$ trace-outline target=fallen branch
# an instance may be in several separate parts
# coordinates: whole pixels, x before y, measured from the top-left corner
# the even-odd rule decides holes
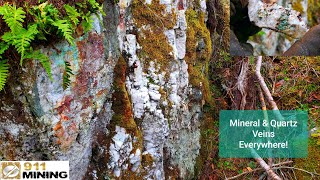
[[[244,175],[252,173],[257,171],[261,171],[265,169],[263,168],[255,168],[257,169],[253,169],[252,171],[247,171],[232,177],[227,178],[227,180],[237,179],[238,178]],[[273,167],[276,167],[289,164],[293,163],[293,161],[284,161],[286,162],[282,162],[277,164],[272,165],[272,169],[276,169]]]
[[[269,178],[273,180],[283,180],[275,173],[274,172],[270,166],[260,157],[257,158],[254,158],[267,173],[268,174],[268,178]]]
[[[267,113],[264,111],[267,109],[265,105],[264,97],[261,91],[260,87],[261,87],[269,103],[272,107],[273,110],[279,110],[263,78],[260,71],[261,71],[262,60],[262,56],[259,56],[257,60],[256,69],[256,75],[258,79],[260,86],[258,89],[259,91],[259,95],[264,113],[265,118],[268,119],[267,117]],[[262,168],[264,168],[268,175],[268,179],[272,179],[279,180],[281,179],[278,175],[274,173],[272,169],[269,167],[272,167],[272,158],[269,158],[268,160],[269,165],[260,157],[256,154],[256,157],[258,157],[254,159],[259,163]]]
[[[292,169],[301,171],[307,173],[313,177],[316,176],[314,175],[320,176],[320,174],[315,172],[310,172],[306,170],[299,168],[286,166],[283,166],[279,167],[271,168],[275,170],[277,169]]]
[[[264,96],[260,86],[258,86],[258,91],[259,97],[261,104],[261,109],[263,110],[264,118],[265,119],[269,122],[268,113],[267,115],[266,109],[267,111],[266,104],[264,98]],[[269,154],[270,158],[268,158],[268,165],[271,166],[272,166],[273,162],[273,158],[271,158],[271,154],[269,150]],[[270,131],[270,127],[268,125],[267,130]],[[267,139],[270,140],[270,138]]]
[[[272,107],[273,110],[279,110],[269,90],[264,80],[264,79],[261,74],[260,69],[261,71],[262,60],[262,56],[258,56],[256,66],[256,75],[259,81],[259,83],[268,101]]]

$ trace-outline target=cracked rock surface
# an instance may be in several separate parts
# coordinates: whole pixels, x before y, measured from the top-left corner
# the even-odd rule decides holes
[[[188,23],[187,11],[206,14],[206,1],[202,0],[198,2],[199,6],[195,6],[193,1],[182,0],[176,1],[171,0],[149,1],[121,0],[117,3],[107,0],[104,4],[104,10],[107,15],[101,22],[97,16],[93,14],[93,29],[88,33],[76,39],[74,47],[64,41],[59,42],[50,47],[40,47],[41,51],[50,57],[53,78],[51,82],[41,65],[33,62],[27,63],[28,69],[25,73],[32,78],[20,77],[18,82],[11,84],[7,96],[1,98],[0,125],[0,148],[5,150],[0,152],[0,160],[70,160],[70,179],[106,179],[111,178],[128,179],[163,179],[172,177],[193,178],[196,160],[199,155],[200,145],[200,128],[202,113],[203,97],[203,84],[200,79],[194,83],[189,82],[191,78],[196,79],[190,72],[190,68],[193,64],[191,59],[185,59],[192,53],[198,55],[193,57],[198,57],[210,45],[202,37],[196,40],[194,49],[188,49]],[[137,7],[157,13],[160,7],[162,15],[173,17],[172,24],[168,24],[159,19],[143,21],[132,12],[134,2]],[[73,73],[70,87],[64,90],[62,86],[64,66],[64,61],[69,62]],[[209,32],[205,26],[205,17],[201,23],[193,22],[195,33],[203,34]],[[164,50],[158,54],[148,53],[148,48],[155,45],[159,47],[159,51]],[[173,175],[169,173],[168,169],[179,172]],[[146,45],[152,39],[151,44]]]

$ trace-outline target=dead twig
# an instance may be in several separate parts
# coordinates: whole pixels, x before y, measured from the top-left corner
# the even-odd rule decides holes
[[[257,169],[253,169],[252,171],[247,171],[232,177],[227,178],[227,180],[237,179],[238,178],[244,175],[255,172],[264,170],[264,168],[255,168]],[[272,165],[272,169],[274,169],[274,167],[276,167],[289,164],[293,163],[293,161],[284,161],[286,162],[282,162],[277,164]]]
[[[283,166],[279,167],[272,168],[272,169],[276,170],[279,169],[291,169],[301,171],[306,173],[312,176],[312,177],[316,176],[320,176],[320,174],[316,172],[312,172],[299,168],[287,166]]]

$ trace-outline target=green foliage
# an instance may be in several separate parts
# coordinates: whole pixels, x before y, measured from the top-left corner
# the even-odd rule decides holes
[[[59,15],[58,17],[59,11],[51,4],[49,4],[46,2],[37,6],[31,7],[33,8],[28,9],[28,11],[34,18],[34,23],[37,24],[39,32],[38,36],[36,37],[40,40],[46,40],[46,35],[53,34],[53,28],[51,24],[57,19],[59,19]]]
[[[52,23],[52,25],[56,26],[63,34],[63,35],[68,42],[72,45],[74,45],[72,34],[73,33],[71,29],[71,24],[66,20],[58,20]]]
[[[2,59],[2,55],[9,47],[9,45],[3,42],[0,42],[0,59]]]
[[[0,61],[0,91],[2,90],[5,85],[8,75],[8,73],[9,65],[7,64],[7,60],[4,60]]]
[[[28,59],[32,59],[39,60],[39,61],[44,68],[48,75],[51,80],[53,80],[52,75],[51,69],[51,65],[49,57],[40,52],[40,50],[32,51],[32,47],[31,50],[31,51],[27,53],[26,58]]]
[[[0,15],[3,15],[3,18],[13,33],[14,32],[15,32],[21,28],[22,28],[22,23],[24,22],[25,14],[26,14],[20,6],[18,9],[17,9],[15,5],[11,6],[12,5],[5,4],[4,6],[0,7]]]
[[[64,8],[67,15],[62,15],[56,7],[47,1],[46,2],[40,1],[38,5],[34,5],[30,7],[27,3],[22,7],[16,7],[16,5],[7,3],[0,7],[0,18],[2,18],[10,30],[6,32],[4,32],[0,40],[0,86],[0,90],[2,89],[6,81],[8,74],[8,64],[6,60],[2,60],[2,54],[10,47],[14,47],[20,56],[20,64],[22,67],[24,59],[29,59],[38,60],[42,65],[46,71],[50,79],[52,80],[51,66],[49,57],[42,53],[38,50],[34,51],[32,46],[36,45],[35,41],[43,40],[46,41],[48,36],[59,35],[56,37],[65,39],[72,45],[74,45],[74,39],[73,35],[80,24],[83,28],[84,32],[88,32],[92,27],[93,20],[91,17],[91,13],[96,13],[100,12],[104,16],[103,7],[95,0],[88,0],[86,1],[80,2],[73,6],[65,3]],[[63,86],[65,90],[70,84],[69,76],[73,74],[70,68],[70,64],[66,62],[65,67],[65,72],[63,78]],[[30,15],[32,20],[26,20],[26,14]],[[6,55],[9,60],[16,56]]]
[[[8,69],[9,67],[7,63],[7,60],[1,60],[2,58],[2,54],[8,49],[9,45],[5,44],[4,42],[0,42],[0,91],[2,90],[6,82],[8,75]]]
[[[82,26],[85,32],[88,32],[92,27],[93,20],[90,14],[91,13],[87,13],[87,14],[83,16],[84,21],[82,22]]]
[[[69,62],[65,61],[65,70],[63,74],[63,88],[64,90],[68,88],[70,86],[71,82],[70,78],[72,74],[73,76],[74,74],[72,72],[71,66]]]
[[[3,40],[10,45],[13,45],[21,56],[20,61],[20,65],[22,65],[23,61],[25,58],[25,54],[28,49],[29,51],[31,41],[33,41],[35,37],[36,34],[38,33],[37,26],[38,25],[34,24],[30,26],[27,30],[23,28],[22,27],[16,30],[17,31],[6,32],[2,37]]]
[[[74,7],[67,4],[64,6],[67,13],[68,17],[73,24],[74,25],[78,25],[79,21],[80,23],[79,18],[81,14],[76,11],[78,10]]]

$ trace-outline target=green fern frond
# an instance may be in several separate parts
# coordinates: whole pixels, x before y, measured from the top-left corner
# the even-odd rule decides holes
[[[13,33],[14,32],[18,31],[21,27],[22,29],[22,23],[24,22],[25,14],[26,14],[21,7],[17,8],[16,7],[15,5],[10,5],[6,4],[1,7],[0,8],[0,15],[3,15],[3,18]]]
[[[57,20],[52,23],[52,25],[56,26],[63,34],[64,38],[72,45],[74,45],[72,34],[73,33],[72,31],[71,24],[66,20]]]
[[[94,10],[100,12],[103,16],[107,16],[106,15],[103,10],[103,4],[100,6],[98,2],[95,1],[97,0],[88,0],[89,3]]]
[[[77,26],[79,22],[80,13],[77,12],[77,9],[72,6],[71,6],[67,4],[64,7],[67,13],[68,17],[75,26]]]
[[[9,65],[8,66],[7,60],[4,60],[0,61],[0,91],[2,90],[5,85],[6,81],[7,81]]]
[[[1,56],[9,47],[9,45],[8,44],[4,42],[0,42],[0,59],[3,57]]]
[[[69,62],[65,61],[65,70],[63,74],[63,88],[64,90],[68,88],[70,86],[71,82],[70,78],[72,74],[73,76],[74,74],[72,72],[71,66]]]
[[[93,20],[92,16],[91,15],[89,11],[85,16],[81,17],[83,18],[82,25],[83,28],[85,33],[89,32],[92,28]]]
[[[23,61],[25,58],[25,51],[29,49],[31,41],[34,40],[35,37],[38,32],[36,23],[35,25],[34,23],[33,25],[29,26],[28,30],[27,30],[23,28],[19,29],[20,30],[15,33],[11,32],[6,32],[2,37],[3,40],[8,43],[11,44],[17,49],[18,53],[20,53],[21,57],[20,61],[20,65],[22,65]]]
[[[31,49],[30,52],[27,52],[25,58],[27,59],[31,59],[40,61],[41,64],[45,70],[48,75],[51,81],[52,80],[53,80],[51,68],[51,65],[49,57],[44,54],[40,52],[40,50],[33,51],[31,47]]]

